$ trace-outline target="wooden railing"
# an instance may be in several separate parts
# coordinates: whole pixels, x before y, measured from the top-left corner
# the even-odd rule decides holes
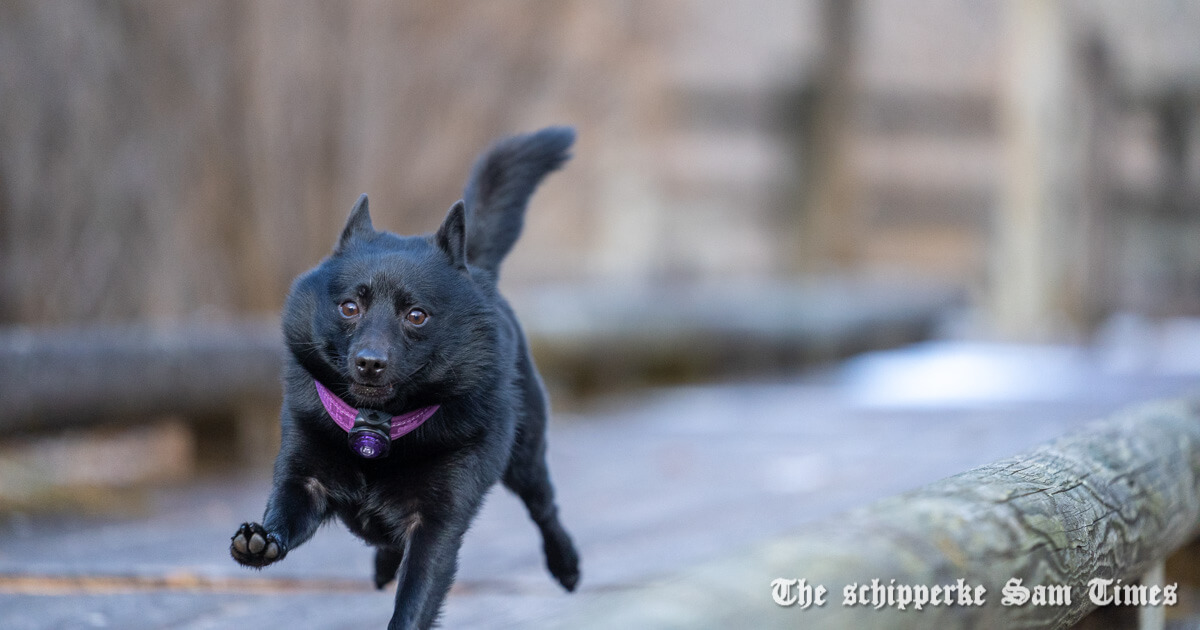
[[[1161,569],[1164,559],[1195,536],[1200,522],[1200,404],[1196,400],[1158,403],[1128,411],[1020,455],[992,463],[822,522],[803,532],[703,566],[647,588],[610,595],[562,628],[847,628],[862,629],[1069,628],[1098,607],[1088,592],[1093,579],[1112,580],[1104,593],[1145,596],[1151,605],[1123,607],[1141,627],[1161,627],[1162,614],[1172,598]],[[804,594],[816,595],[816,587],[824,587],[825,604],[804,606]],[[1031,589],[1025,601],[1019,588]]]

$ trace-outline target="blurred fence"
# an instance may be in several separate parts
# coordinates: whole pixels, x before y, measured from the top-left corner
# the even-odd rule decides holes
[[[642,54],[657,27],[643,11],[534,0],[511,4],[420,2],[178,2],[47,3],[18,0],[0,3],[0,93],[6,94],[0,134],[0,320],[39,326],[94,321],[168,320],[216,314],[276,312],[293,277],[325,256],[356,196],[369,191],[377,226],[404,233],[430,232],[459,195],[474,156],[498,136],[553,123],[580,125],[585,164],[616,159],[599,152],[616,150],[635,169],[640,150],[627,140],[646,131],[657,97],[640,86],[654,84],[655,56]],[[554,234],[526,266],[549,275],[577,273],[588,259],[563,253],[577,249],[597,193],[594,166],[572,167],[570,182],[550,182],[537,201],[545,209],[533,227]]]
[[[461,2],[165,2],[51,3],[17,0],[0,4],[0,91],[7,96],[0,122],[0,321],[36,326],[274,313],[292,277],[324,256],[352,200],[369,191],[379,227],[410,233],[430,230],[455,198],[475,153],[497,136],[556,122],[580,127],[576,159],[537,195],[524,238],[505,270],[508,284],[596,281],[645,283],[896,269],[956,282],[1016,331],[1056,327],[1078,332],[1115,309],[1179,315],[1200,309],[1197,196],[1200,185],[1200,71],[1194,37],[1200,10],[1176,3],[976,3],[965,0],[929,0],[908,4],[798,0],[603,3],[530,0],[500,4]],[[1036,45],[1048,63],[1023,64],[1021,54]]]

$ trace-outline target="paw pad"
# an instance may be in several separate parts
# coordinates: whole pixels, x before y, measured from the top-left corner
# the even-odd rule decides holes
[[[278,560],[284,555],[284,549],[275,536],[256,523],[244,523],[231,538],[230,551],[232,557],[241,564],[253,567],[262,567]]]

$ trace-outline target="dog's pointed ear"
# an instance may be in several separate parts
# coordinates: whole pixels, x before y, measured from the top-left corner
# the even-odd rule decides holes
[[[336,253],[343,251],[349,243],[357,238],[365,238],[375,234],[369,213],[368,204],[368,196],[364,193],[359,198],[350,213],[334,251]]]
[[[451,208],[435,236],[435,244],[448,258],[455,267],[465,271],[467,267],[466,250],[465,203],[459,199]]]

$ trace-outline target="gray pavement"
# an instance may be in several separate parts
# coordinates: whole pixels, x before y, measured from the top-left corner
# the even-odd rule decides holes
[[[543,570],[537,533],[518,501],[502,489],[494,490],[462,549],[460,575],[442,616],[444,628],[540,628],[584,605],[794,530],[807,522],[1004,457],[1057,436],[1120,407],[1143,400],[1194,392],[1200,383],[1198,372],[1144,368],[1100,369],[1093,354],[1068,350],[1051,356],[1036,350],[932,344],[905,351],[869,355],[826,373],[784,381],[684,387],[652,391],[598,401],[583,412],[557,416],[551,427],[551,463],[564,519],[582,552],[584,577],[579,592],[565,595]],[[266,467],[153,491],[142,514],[128,517],[82,518],[11,516],[0,526],[0,628],[383,628],[392,609],[392,596],[370,588],[371,551],[337,524],[329,525],[280,564],[256,573],[236,566],[226,552],[229,537],[240,522],[260,516],[270,483]]]

